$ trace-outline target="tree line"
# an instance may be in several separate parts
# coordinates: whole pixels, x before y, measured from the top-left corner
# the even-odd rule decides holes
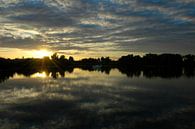
[[[67,69],[71,67],[74,68],[79,67],[77,68],[89,69],[93,69],[95,66],[99,66],[95,68],[103,67],[119,68],[128,69],[136,68],[151,67],[177,67],[194,68],[195,66],[195,55],[187,55],[183,56],[178,54],[147,54],[142,57],[138,55],[129,55],[120,57],[118,60],[113,60],[109,57],[93,58],[87,58],[79,60],[74,60],[74,58],[70,56],[71,57],[67,58],[63,55],[59,55],[55,53],[50,57],[45,57],[41,59],[34,58],[30,58],[10,59],[0,58],[0,69],[38,69],[42,68],[49,69]]]
[[[9,78],[14,76],[15,73],[21,74],[25,76],[30,76],[34,73],[44,71],[50,75],[50,72],[53,78],[57,78],[59,73],[61,77],[65,77],[65,72],[69,72],[69,73],[73,72],[74,68],[79,68],[85,70],[92,71],[96,70],[106,74],[110,73],[111,69],[115,68],[119,70],[123,74],[127,75],[128,77],[132,77],[136,76],[137,77],[141,76],[141,72],[145,77],[151,78],[149,77],[160,77],[167,78],[180,77],[184,75],[188,77],[192,77],[195,76],[195,55],[187,55],[183,56],[176,54],[147,54],[142,57],[141,56],[133,55],[122,56],[117,60],[113,60],[108,57],[94,58],[87,58],[79,60],[76,60],[72,57],[67,58],[63,55],[59,55],[55,53],[50,57],[45,57],[41,59],[32,58],[10,59],[0,58],[0,83],[5,80],[9,79]]]

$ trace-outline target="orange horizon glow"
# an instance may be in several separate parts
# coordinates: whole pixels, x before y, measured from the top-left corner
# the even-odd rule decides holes
[[[45,49],[40,49],[42,50],[36,50],[32,51],[32,56],[35,58],[42,58],[47,56],[51,56],[52,54],[52,52]]]
[[[0,57],[13,59],[18,58],[42,58],[46,56],[51,57],[51,55],[55,53],[55,52],[58,53],[59,56],[63,55],[65,55],[66,58],[69,58],[71,56],[76,60],[78,60],[86,58],[96,58],[107,57],[107,56],[111,58],[112,59],[116,60],[121,57],[121,56],[130,54],[143,56],[146,53],[138,52],[121,52],[117,53],[103,52],[99,54],[98,54],[94,52],[89,52],[91,51],[84,52],[77,54],[75,54],[75,50],[63,51],[63,52],[59,51],[53,51],[49,49],[29,49],[29,50],[13,48],[5,48],[1,49],[0,47]],[[62,53],[64,52],[64,54]]]

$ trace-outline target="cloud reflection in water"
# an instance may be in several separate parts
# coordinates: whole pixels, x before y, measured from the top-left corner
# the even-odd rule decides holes
[[[175,78],[171,79],[155,78],[149,79],[143,76],[139,77],[128,78],[117,70],[112,70],[109,75],[98,72],[92,72],[75,69],[73,73],[66,73],[65,78],[61,77],[54,79],[48,76],[42,78],[38,75],[46,75],[43,73],[37,73],[38,76],[28,77],[15,77],[0,84],[1,89],[0,92],[0,127],[15,128],[49,128],[69,128],[94,129],[98,128],[111,129],[139,128],[143,129],[146,127],[153,129],[158,128],[163,129],[167,127],[171,127],[175,129],[187,127],[188,128],[192,128],[194,123],[193,124],[194,116],[193,118],[195,104],[194,102],[195,98],[194,94],[195,90],[194,86],[195,82],[194,78],[190,78],[182,77],[178,79]]]

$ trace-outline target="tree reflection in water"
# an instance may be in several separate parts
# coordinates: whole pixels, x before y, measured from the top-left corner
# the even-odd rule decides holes
[[[195,74],[195,69],[193,68],[186,68],[178,67],[172,68],[174,67],[168,68],[170,67],[160,68],[151,67],[141,68],[135,68],[137,67],[129,68],[125,68],[119,67],[121,68],[116,68],[114,69],[118,69],[121,73],[126,75],[128,77],[138,77],[143,76],[147,78],[159,77],[164,78],[178,78],[182,76],[191,77],[193,77]],[[69,68],[65,70],[56,69],[52,69],[48,70],[49,69],[43,70],[25,70],[15,71],[5,70],[1,70],[0,75],[0,83],[8,79],[13,77],[15,74],[19,74],[29,77],[36,76],[34,77],[42,76],[50,76],[55,79],[56,79],[59,77],[65,77],[65,74],[66,72],[71,73],[74,71],[74,68]],[[106,67],[102,67],[101,69],[83,68],[80,69],[85,70],[86,70],[91,72],[96,71],[107,74],[109,75],[110,71],[114,68]],[[44,75],[42,75],[40,74],[44,72]]]
[[[177,129],[193,129],[194,122],[195,104],[194,86],[195,82],[193,78],[186,78],[194,76],[194,72],[190,70],[180,69],[163,69],[161,70],[153,68],[138,69],[134,68],[130,69],[112,69],[104,67],[104,68],[95,70],[91,69],[79,70],[81,69],[58,70],[58,69],[34,71],[27,70],[22,72],[20,71],[1,72],[1,76],[5,80],[9,78],[11,79],[0,84],[0,128],[5,127],[11,129],[30,129],[34,128],[43,129],[103,129],[144,129],[148,128],[153,129],[164,129],[168,128]]]

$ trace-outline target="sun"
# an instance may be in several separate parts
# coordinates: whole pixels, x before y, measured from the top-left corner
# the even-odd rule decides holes
[[[33,57],[38,58],[42,58],[48,56],[49,56],[53,53],[47,50],[43,49],[41,50],[37,50],[33,51]]]

